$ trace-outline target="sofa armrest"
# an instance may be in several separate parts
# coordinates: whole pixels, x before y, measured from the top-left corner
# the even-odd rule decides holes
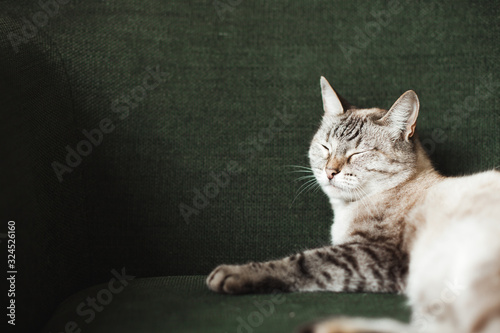
[[[22,331],[34,331],[40,329],[60,301],[83,285],[89,274],[86,247],[88,243],[85,220],[83,212],[84,196],[81,176],[75,175],[60,182],[52,166],[54,160],[65,160],[64,147],[74,141],[75,125],[73,118],[72,90],[56,46],[40,32],[17,48],[13,47],[12,38],[21,33],[24,22],[0,13],[0,143],[1,168],[0,177],[0,199],[1,233],[6,233],[8,221],[14,220],[16,224],[16,266],[17,272],[15,297],[16,305],[16,328]]]

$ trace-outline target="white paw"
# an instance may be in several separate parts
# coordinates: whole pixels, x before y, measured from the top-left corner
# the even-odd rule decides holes
[[[242,266],[232,265],[220,265],[211,272],[207,278],[206,282],[208,287],[213,291],[220,293],[233,294],[237,294],[249,292],[251,289],[251,285],[249,280],[245,278],[244,270]]]

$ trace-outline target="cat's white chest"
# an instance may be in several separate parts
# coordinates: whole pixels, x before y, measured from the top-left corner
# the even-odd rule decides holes
[[[353,217],[351,216],[352,214],[349,210],[342,206],[336,205],[334,209],[334,222],[331,228],[331,241],[333,245],[344,243],[348,236],[351,223]]]

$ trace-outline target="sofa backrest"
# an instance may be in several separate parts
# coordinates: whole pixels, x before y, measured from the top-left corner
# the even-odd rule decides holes
[[[87,286],[109,280],[112,270],[124,267],[129,274],[140,276],[206,274],[217,264],[270,259],[328,243],[332,214],[325,196],[313,188],[302,191],[298,166],[308,166],[307,149],[323,115],[318,79],[323,74],[353,105],[389,107],[404,90],[413,89],[419,94],[422,107],[417,129],[437,168],[446,174],[469,173],[499,166],[498,20],[489,4],[425,4],[402,1],[397,8],[384,3],[309,1],[272,3],[265,1],[233,3],[218,8],[215,2],[145,2],[125,1],[56,2],[60,5],[49,7],[28,1],[3,1],[0,13],[0,87],[2,142],[7,144],[2,157],[2,221],[17,220],[21,259],[27,278],[24,294],[35,328],[65,296]]]

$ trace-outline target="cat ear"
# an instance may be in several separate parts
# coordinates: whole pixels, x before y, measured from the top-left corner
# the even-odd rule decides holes
[[[414,135],[415,131],[416,123],[419,111],[419,101],[417,95],[413,90],[409,90],[400,96],[400,97],[393,105],[381,120],[385,124],[390,127],[392,136],[397,139],[402,137],[407,140]]]
[[[344,111],[342,104],[339,98],[326,79],[322,75],[320,81],[321,86],[323,105],[325,114],[332,115],[341,115]]]

